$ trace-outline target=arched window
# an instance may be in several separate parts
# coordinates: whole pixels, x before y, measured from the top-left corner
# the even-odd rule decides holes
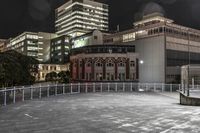
[[[112,60],[108,60],[106,64],[107,67],[113,67],[114,65],[113,61]]]
[[[122,61],[121,60],[118,64],[119,67],[124,67],[125,65],[126,64]]]
[[[96,65],[96,67],[102,67],[104,65],[100,62],[97,62]]]

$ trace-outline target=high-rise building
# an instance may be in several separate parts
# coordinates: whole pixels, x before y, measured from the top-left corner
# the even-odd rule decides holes
[[[57,35],[51,33],[37,32],[39,33],[31,32],[25,32],[20,35],[14,38],[10,39],[9,43],[7,45],[7,49],[16,50],[16,51],[25,55],[30,56],[35,58],[41,62],[49,62],[50,60],[50,46],[51,38],[53,38]]]
[[[103,31],[108,31],[108,19],[109,13],[108,15],[109,10],[108,9],[108,5],[106,4],[101,3],[93,1],[94,0],[69,0],[69,1],[57,9],[56,10],[56,19],[55,24],[56,32],[59,36],[64,35],[69,35],[73,37],[81,35],[91,31],[92,30],[97,29]]]

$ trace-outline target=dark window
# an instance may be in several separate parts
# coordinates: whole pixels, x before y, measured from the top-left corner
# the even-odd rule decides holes
[[[94,39],[97,40],[99,38],[96,36],[94,36]]]

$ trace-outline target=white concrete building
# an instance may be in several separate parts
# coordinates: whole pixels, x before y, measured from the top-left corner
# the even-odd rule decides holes
[[[34,77],[36,77],[36,81],[45,81],[46,76],[47,74],[52,72],[56,72],[57,74],[62,71],[69,71],[70,69],[69,64],[59,65],[61,64],[39,64],[38,66],[39,70],[38,68],[38,74]]]
[[[143,83],[180,83],[181,71],[181,66],[189,64],[189,63],[194,64],[200,64],[200,31],[198,30],[175,24],[173,20],[168,19],[159,14],[155,13],[150,15],[144,16],[142,20],[134,23],[134,28],[132,29],[121,32],[108,36],[104,39],[104,43],[113,44],[119,44],[123,43],[125,45],[129,44],[135,46],[135,52],[139,54],[139,59],[141,63],[139,65],[139,81]]]

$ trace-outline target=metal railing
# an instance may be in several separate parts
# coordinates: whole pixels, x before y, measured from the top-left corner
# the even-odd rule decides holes
[[[196,84],[198,85],[193,85],[195,84],[191,85],[192,84],[188,85],[190,86],[186,85],[183,84],[179,90],[180,92],[187,96],[189,96],[193,95],[193,93],[198,91],[198,94],[200,90],[200,85]],[[200,96],[200,95],[199,95],[199,96]]]
[[[64,84],[60,84],[41,86],[21,86],[10,88],[6,88],[0,89],[0,105],[4,105],[5,106],[8,104],[15,103],[21,101],[36,99],[46,97],[61,95],[70,94],[86,93],[105,92],[132,92],[136,91],[153,92],[173,92],[179,90],[181,90],[180,85],[181,84],[172,84],[142,83],[132,83],[128,82],[124,83],[113,83],[107,82],[109,83],[78,83]]]

